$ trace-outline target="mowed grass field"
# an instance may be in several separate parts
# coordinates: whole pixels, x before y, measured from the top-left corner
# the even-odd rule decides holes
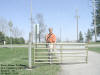
[[[88,50],[93,51],[99,53],[100,53],[100,47],[89,47]],[[89,43],[87,44],[89,45],[100,45],[100,42],[91,42]]]
[[[91,52],[92,51],[99,53],[100,53],[100,47],[90,47],[88,48]]]
[[[87,43],[90,44],[100,44],[100,42],[89,42],[91,43]]]
[[[32,70],[27,70],[28,64],[28,48],[11,48],[13,49],[9,48],[0,48],[0,64],[6,65],[10,64],[11,65],[17,65],[15,64],[20,65],[21,64],[22,65],[26,65],[22,67],[24,68],[23,69],[17,70],[18,74],[7,74],[9,75],[57,75],[57,71],[58,73],[60,69],[60,66],[56,64],[36,64],[32,63],[33,66],[31,67],[33,67]],[[6,74],[2,74],[5,75],[6,75]],[[33,53],[32,54],[33,56]]]

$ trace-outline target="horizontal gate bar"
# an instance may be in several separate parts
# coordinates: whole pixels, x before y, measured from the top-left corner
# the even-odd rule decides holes
[[[34,45],[38,44],[36,45],[43,45],[50,44],[61,45],[65,45],[63,44],[68,45],[86,45],[86,43],[34,43]]]
[[[72,62],[63,62],[57,61],[59,62],[36,62],[34,63],[46,64],[59,64],[70,63],[86,63],[86,61],[82,61],[76,62],[78,61]]]
[[[62,56],[65,57],[87,57],[85,56]],[[49,56],[34,56],[38,58],[39,57],[51,57]],[[59,56],[51,56],[54,57],[61,57]]]
[[[43,54],[41,53],[45,54],[49,54],[47,53],[52,54],[82,54],[87,52],[75,52],[71,53],[70,51],[70,53],[66,52],[68,53],[62,53],[64,52],[60,53],[55,52],[57,53],[53,52],[52,53],[46,52],[35,52],[35,54]]]
[[[37,50],[47,49],[51,49],[62,50],[87,50],[89,48],[34,48]]]
[[[59,59],[34,59],[37,60],[61,60]]]
[[[34,62],[37,63],[44,63],[42,64],[51,63],[56,63],[54,64],[58,63],[62,63],[60,62]]]
[[[37,57],[51,57],[49,56],[34,56]],[[54,57],[58,57],[56,56],[51,56]]]

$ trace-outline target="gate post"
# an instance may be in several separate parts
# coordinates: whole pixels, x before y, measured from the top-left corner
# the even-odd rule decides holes
[[[28,66],[30,70],[32,67],[32,60],[31,55],[32,57],[31,52],[31,47],[32,49],[31,45],[32,43],[31,38],[32,34],[30,32],[29,35],[29,43],[28,56]]]
[[[88,63],[88,44],[86,44],[86,63]]]
[[[33,49],[34,53],[32,54],[34,54],[33,58],[33,62],[35,65],[35,44],[37,49],[37,43],[34,43],[34,48]]]
[[[62,43],[59,45],[61,45],[60,48],[61,52],[60,50],[61,58],[61,64],[62,62]]]

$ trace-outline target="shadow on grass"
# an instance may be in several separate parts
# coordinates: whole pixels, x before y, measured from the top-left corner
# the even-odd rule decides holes
[[[70,65],[81,64],[88,64],[85,62],[74,62],[72,63],[60,63],[57,65]]]
[[[40,64],[36,64],[32,66],[32,70],[33,69],[43,66],[46,67],[44,66],[56,65],[70,65],[83,64],[88,64],[85,62],[74,62],[72,63],[56,63],[48,64],[50,63]],[[25,67],[28,68],[28,67],[29,66]]]

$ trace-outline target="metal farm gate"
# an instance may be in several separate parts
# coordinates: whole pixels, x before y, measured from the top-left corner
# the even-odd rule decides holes
[[[32,57],[33,59],[34,64],[39,63],[49,63],[50,64],[57,63],[61,64],[59,63],[74,63],[79,62],[77,63],[82,62],[88,63],[88,47],[86,43],[55,43],[51,45],[55,45],[54,46],[53,48],[49,48],[47,47],[48,43],[36,43],[33,45],[35,45],[33,50],[32,53],[34,56]],[[54,50],[51,52],[47,51],[50,49]]]

